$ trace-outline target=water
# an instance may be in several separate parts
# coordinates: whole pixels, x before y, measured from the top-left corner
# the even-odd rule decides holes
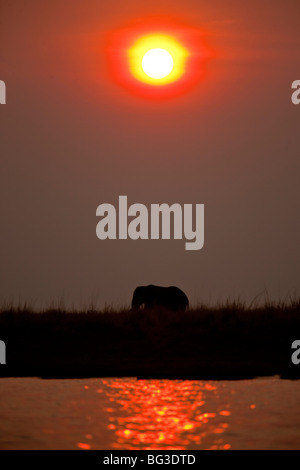
[[[46,380],[35,378],[0,378],[0,449],[103,449],[107,450],[126,449],[176,449],[180,450],[209,449],[300,449],[300,381],[286,381],[274,378],[239,381],[203,381],[137,380],[133,378]]]

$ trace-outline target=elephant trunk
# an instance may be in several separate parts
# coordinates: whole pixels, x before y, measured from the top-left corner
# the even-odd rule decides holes
[[[132,311],[133,310],[138,310],[140,306],[136,299],[133,298],[131,306]]]

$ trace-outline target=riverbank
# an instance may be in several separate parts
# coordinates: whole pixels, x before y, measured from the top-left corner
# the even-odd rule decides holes
[[[293,352],[291,348],[292,342],[300,337],[300,305],[298,301],[290,305],[267,306],[255,309],[247,309],[236,304],[210,308],[204,307],[183,313],[158,310],[154,311],[105,311],[69,312],[62,310],[47,310],[43,312],[34,312],[27,309],[3,309],[0,313],[0,338],[6,344],[6,364],[0,366],[0,376],[35,376],[47,378],[104,377],[121,377],[228,380],[278,375],[283,378],[300,379],[300,366],[293,365],[291,358]]]

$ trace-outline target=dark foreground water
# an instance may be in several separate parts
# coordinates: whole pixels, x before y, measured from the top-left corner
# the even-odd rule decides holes
[[[288,381],[272,378],[238,381],[211,381],[137,380],[133,378],[46,380],[35,378],[0,378],[0,449],[9,449],[187,449],[300,449],[300,381]]]

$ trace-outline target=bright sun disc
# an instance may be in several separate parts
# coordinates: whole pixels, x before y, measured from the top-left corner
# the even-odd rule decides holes
[[[103,46],[103,52],[106,59],[107,71],[107,78],[133,95],[150,100],[166,100],[174,98],[190,91],[207,77],[207,62],[216,55],[205,43],[212,32],[182,23],[168,14],[164,15],[156,14],[151,16],[134,18],[120,28],[106,32],[106,39],[99,35],[99,48]],[[102,75],[102,67],[93,67],[98,80]]]
[[[158,48],[147,51],[142,60],[142,67],[145,73],[150,77],[156,79],[160,79],[165,77],[170,74],[173,68],[173,59],[170,53],[164,49]]]
[[[159,86],[166,85],[175,81],[181,78],[185,71],[186,61],[189,55],[188,51],[173,37],[168,35],[156,33],[138,38],[128,50],[129,67],[132,75],[140,81],[150,85]]]

